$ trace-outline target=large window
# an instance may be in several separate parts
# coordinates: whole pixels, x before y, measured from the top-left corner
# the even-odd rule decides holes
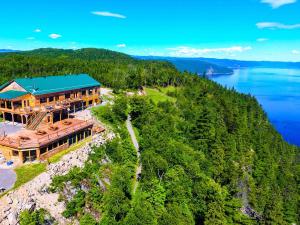
[[[49,102],[53,102],[54,98],[53,96],[51,97],[49,97]]]
[[[65,98],[68,99],[70,99],[70,93],[66,93],[68,94],[65,94]]]

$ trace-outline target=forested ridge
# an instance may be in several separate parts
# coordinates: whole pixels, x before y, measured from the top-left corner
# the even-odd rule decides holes
[[[95,150],[83,169],[75,168],[65,176],[55,178],[52,184],[51,190],[60,193],[69,188],[76,189],[76,194],[70,199],[62,194],[60,199],[66,202],[65,217],[78,219],[83,224],[212,224],[299,224],[299,149],[286,143],[270,123],[256,99],[249,95],[240,94],[233,90],[228,90],[211,81],[192,74],[179,72],[170,63],[154,61],[140,61],[119,53],[96,49],[70,50],[42,49],[29,52],[0,54],[0,75],[3,82],[16,77],[77,73],[89,73],[104,85],[115,89],[116,97],[114,104],[93,109],[96,116],[110,126],[119,136],[111,142]],[[125,126],[125,120],[130,113],[139,140],[143,168],[137,191],[133,193],[134,172],[137,165],[137,156]],[[122,92],[129,89],[134,90],[141,86],[156,89],[168,97],[167,100],[155,101],[149,96],[126,97]],[[102,179],[105,188],[99,184]]]

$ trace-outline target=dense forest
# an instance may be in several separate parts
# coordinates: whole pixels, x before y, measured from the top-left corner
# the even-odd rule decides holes
[[[16,77],[74,73],[89,73],[104,85],[114,89],[116,96],[115,103],[94,109],[94,114],[114,131],[119,137],[104,146],[95,149],[83,169],[75,168],[67,175],[55,177],[51,186],[51,191],[61,193],[61,201],[66,201],[66,209],[63,215],[68,218],[78,219],[82,225],[89,224],[203,224],[207,225],[230,224],[299,224],[299,149],[286,143],[269,122],[267,117],[255,98],[226,89],[209,80],[192,74],[179,72],[170,63],[155,61],[140,61],[119,53],[96,49],[68,50],[44,49],[26,52],[0,54],[0,67],[1,83]],[[135,171],[138,159],[125,126],[125,121],[130,113],[140,145],[141,153],[142,172],[135,191]],[[141,96],[125,97],[123,90],[134,90],[142,86],[158,90],[169,98],[154,101],[150,96]],[[31,214],[27,212],[22,216],[28,221],[31,217],[39,221],[43,220],[38,211]],[[69,198],[64,195],[66,189],[74,189],[76,194]]]
[[[6,53],[0,53],[0,84],[18,77],[28,77],[48,75],[75,74],[86,73],[92,76],[108,87],[112,87],[116,90],[119,89],[136,88],[140,85],[153,85],[164,86],[179,83],[182,78],[179,72],[167,62],[134,60],[133,58],[124,54],[105,50],[90,49],[72,50],[46,49],[41,49],[26,52]]]

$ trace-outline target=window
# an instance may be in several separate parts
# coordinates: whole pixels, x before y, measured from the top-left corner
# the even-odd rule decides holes
[[[93,89],[89,89],[89,95],[92,95],[93,93]]]
[[[56,141],[54,144],[53,142],[53,149],[57,148],[58,144]]]
[[[65,94],[65,98],[68,99],[70,98],[70,93],[66,93],[68,94]]]
[[[8,109],[12,109],[12,103],[9,101],[7,101],[7,107]]]
[[[41,155],[47,152],[47,148],[45,147],[44,147],[40,149],[40,153]]]
[[[82,90],[84,91],[81,91],[82,96],[86,96],[86,90]]]
[[[64,141],[62,140],[59,141],[59,146],[63,145],[64,143]]]
[[[47,99],[45,98],[40,98],[40,103],[42,104],[47,102]]]
[[[54,98],[53,96],[51,97],[49,97],[49,102],[53,102]]]

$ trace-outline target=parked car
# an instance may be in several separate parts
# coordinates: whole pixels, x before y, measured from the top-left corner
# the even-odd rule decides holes
[[[13,165],[13,161],[9,161],[5,164],[7,164],[7,166],[9,166]]]

